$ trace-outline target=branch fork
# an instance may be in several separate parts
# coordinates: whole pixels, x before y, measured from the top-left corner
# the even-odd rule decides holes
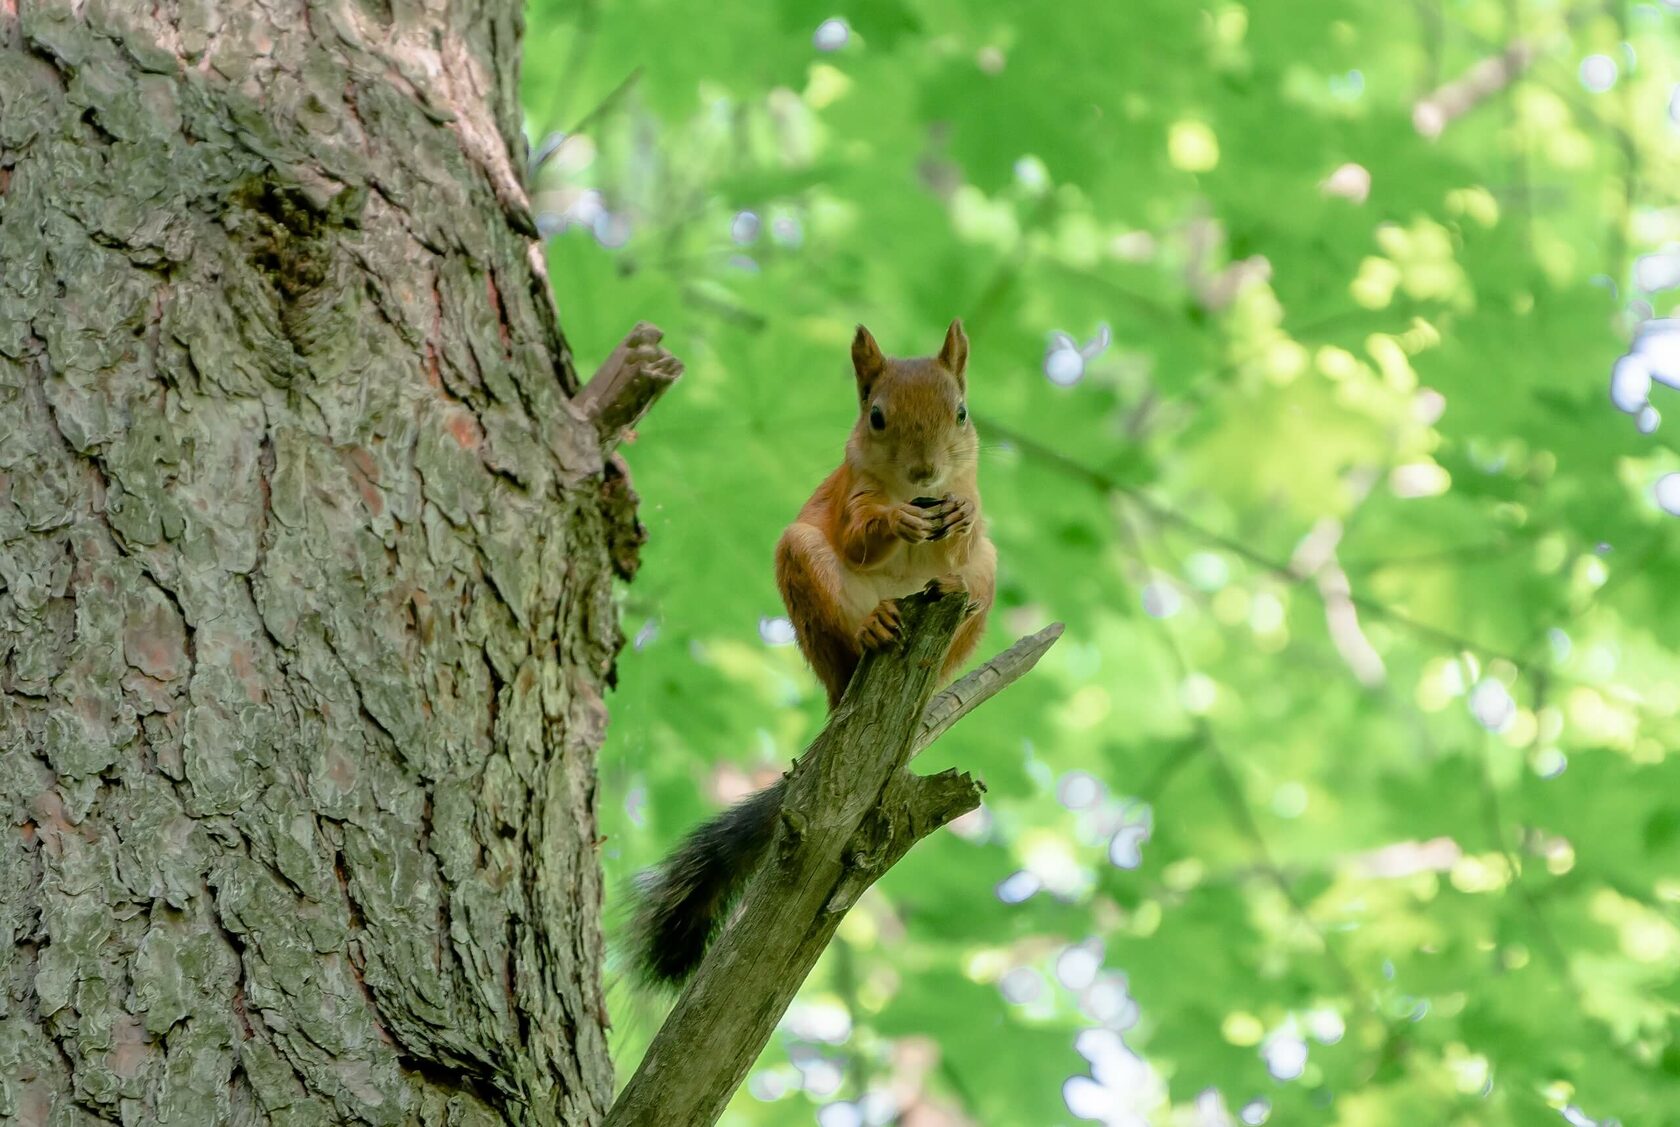
[[[957,769],[922,777],[906,771],[907,762],[962,717],[1028,671],[1063,632],[1058,623],[1020,641],[937,695],[932,693],[938,667],[966,610],[966,594],[929,590],[902,600],[904,641],[890,650],[866,654],[829,722],[790,771],[776,841],[747,889],[737,916],[705,958],[610,1112],[605,1127],[702,1127],[716,1122],[843,918],[863,892],[925,836],[978,806],[984,786]]]

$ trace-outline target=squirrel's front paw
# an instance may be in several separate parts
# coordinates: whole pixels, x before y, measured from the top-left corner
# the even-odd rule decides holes
[[[912,544],[925,542],[934,538],[940,526],[939,521],[933,514],[934,510],[924,509],[913,501],[897,505],[889,510],[892,533],[898,539]]]
[[[866,618],[857,631],[856,639],[860,648],[865,651],[885,649],[898,639],[902,632],[901,613],[895,600],[882,600]]]
[[[922,510],[934,526],[928,538],[934,541],[964,535],[972,528],[977,508],[973,500],[948,494],[935,505],[926,507]]]

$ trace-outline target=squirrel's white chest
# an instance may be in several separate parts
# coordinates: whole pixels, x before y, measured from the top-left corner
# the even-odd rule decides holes
[[[946,545],[940,544],[903,545],[888,564],[872,572],[844,571],[842,587],[844,608],[851,628],[855,630],[882,600],[904,597],[921,589],[931,580],[950,573],[953,568]]]

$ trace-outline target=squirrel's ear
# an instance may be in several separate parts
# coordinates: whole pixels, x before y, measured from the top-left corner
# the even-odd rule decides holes
[[[851,353],[858,384],[860,399],[867,399],[870,387],[885,366],[885,359],[875,339],[863,325],[859,323],[851,347]]]
[[[961,382],[965,382],[966,368],[969,350],[969,343],[960,319],[954,319],[949,328],[938,359]]]

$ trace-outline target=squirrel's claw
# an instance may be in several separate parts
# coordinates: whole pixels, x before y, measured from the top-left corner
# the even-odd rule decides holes
[[[911,501],[892,508],[893,534],[907,543],[920,543],[934,538],[940,526],[938,519],[933,515],[936,510],[924,510]]]
[[[902,633],[902,622],[900,610],[895,600],[881,601],[860,626],[856,636],[860,649],[865,651],[885,649],[898,640]]]
[[[927,539],[936,541],[949,536],[961,536],[970,530],[974,521],[975,506],[972,500],[947,494],[938,507],[926,510],[937,526]]]
[[[936,598],[955,593],[970,594],[966,580],[960,575],[953,573],[931,579],[924,590]],[[967,619],[983,609],[982,604],[971,599],[966,602],[962,618]]]

